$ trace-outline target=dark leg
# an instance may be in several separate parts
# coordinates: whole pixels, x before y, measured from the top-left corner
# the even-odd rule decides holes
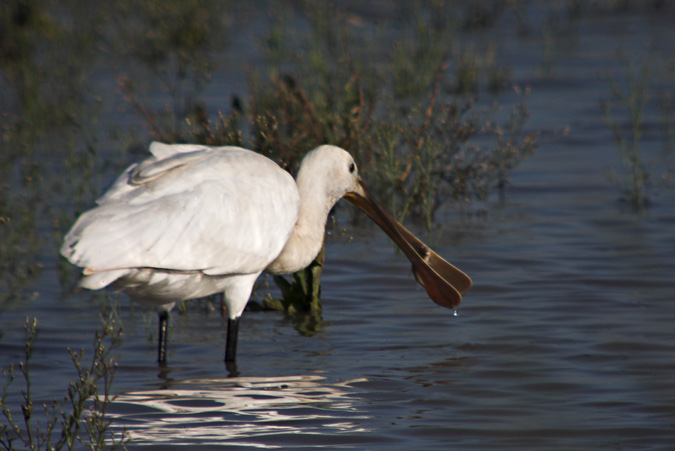
[[[159,312],[159,329],[158,356],[158,362],[161,364],[166,363],[166,346],[168,327],[168,319],[169,315],[168,311],[163,310]]]
[[[228,327],[226,347],[225,362],[234,362],[236,359],[236,354],[238,338],[238,332],[240,317],[235,319],[228,319]]]

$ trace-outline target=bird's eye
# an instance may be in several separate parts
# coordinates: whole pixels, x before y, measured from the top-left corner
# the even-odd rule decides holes
[[[356,168],[355,164],[352,162],[349,167],[349,172],[353,174],[355,172]]]

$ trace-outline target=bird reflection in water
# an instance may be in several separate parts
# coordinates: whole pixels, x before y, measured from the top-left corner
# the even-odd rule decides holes
[[[193,445],[246,443],[249,447],[257,438],[303,434],[320,434],[324,436],[351,436],[369,431],[360,424],[367,417],[357,411],[358,398],[353,395],[356,389],[353,385],[366,380],[357,379],[335,384],[326,383],[323,377],[312,375],[281,377],[250,377],[219,379],[206,379],[167,383],[167,388],[118,395],[111,405],[109,415],[113,429],[127,429],[133,445],[152,444]]]

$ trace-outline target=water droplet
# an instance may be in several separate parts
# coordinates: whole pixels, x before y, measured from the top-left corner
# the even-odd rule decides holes
[[[459,316],[458,315],[458,314],[457,310],[454,310],[453,315],[455,317]]]

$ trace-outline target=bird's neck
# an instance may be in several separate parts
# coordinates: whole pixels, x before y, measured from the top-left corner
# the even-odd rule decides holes
[[[317,187],[311,187],[311,183],[299,177],[297,181],[300,194],[300,205],[298,219],[290,237],[278,258],[267,267],[267,271],[276,274],[289,274],[305,268],[315,259],[323,246],[327,216],[336,201],[327,200],[322,190]]]

